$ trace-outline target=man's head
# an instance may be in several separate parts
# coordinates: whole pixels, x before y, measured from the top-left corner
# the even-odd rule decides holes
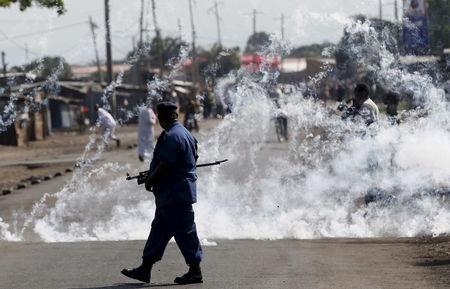
[[[416,0],[412,0],[410,5],[413,9],[417,9],[419,6],[419,2]]]
[[[94,109],[96,112],[98,111],[100,107],[99,104],[95,104]]]
[[[178,115],[176,111],[177,110],[177,106],[173,103],[169,102],[162,102],[157,105],[157,113],[158,119],[163,129],[167,129],[170,125],[176,121],[177,121]]]
[[[357,85],[354,90],[354,104],[357,106],[361,106],[369,97],[370,92],[369,87],[365,84],[361,83]]]

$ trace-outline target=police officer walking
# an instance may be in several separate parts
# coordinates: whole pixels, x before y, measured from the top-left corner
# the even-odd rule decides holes
[[[152,266],[161,259],[169,241],[173,236],[190,270],[181,277],[175,278],[174,282],[180,284],[203,283],[200,265],[203,253],[197,234],[192,204],[196,202],[196,174],[197,146],[196,141],[189,131],[177,121],[178,116],[175,103],[163,102],[157,105],[157,113],[160,124],[164,130],[157,141],[150,167],[150,172],[145,185],[147,190],[152,191],[155,197],[156,209],[149,236],[143,251],[143,261],[139,267],[132,269],[123,269],[121,273],[130,278],[149,283],[150,279]]]

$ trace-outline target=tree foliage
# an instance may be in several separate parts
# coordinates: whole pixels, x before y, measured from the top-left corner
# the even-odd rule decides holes
[[[167,64],[170,60],[175,58],[179,56],[182,47],[188,46],[188,44],[179,38],[167,37],[163,38],[155,37],[150,41],[150,54],[141,56],[142,60],[149,63],[153,67],[159,67],[160,62],[160,58],[162,55],[162,60],[164,64]],[[130,58],[136,53],[136,49],[129,52],[127,57]]]
[[[58,14],[63,14],[65,11],[64,0],[0,0],[0,7],[8,7],[12,4],[19,3],[20,9],[22,11],[23,11],[35,4],[42,7],[51,8],[55,8]]]
[[[209,50],[199,48],[199,54],[200,58],[205,60],[199,63],[199,72],[207,78],[221,77],[227,74],[231,71],[240,68],[240,47],[235,47],[228,49],[226,49],[215,43]]]
[[[329,43],[324,43],[322,44],[314,44],[297,47],[292,49],[290,55],[292,57],[299,57],[297,58],[304,57],[308,57],[306,58],[315,57],[321,57],[324,49],[331,46],[333,44]]]
[[[264,32],[258,32],[250,36],[247,42],[245,50],[246,53],[254,53],[261,52],[265,46],[269,45],[270,43],[270,35]]]
[[[72,74],[71,68],[70,66],[63,57],[43,57],[43,58],[35,60],[23,66],[23,69],[20,71],[33,73],[37,76],[41,78],[46,78],[54,76],[58,77],[60,79],[67,79],[71,78]]]
[[[429,28],[430,36],[431,48],[433,52],[438,54],[442,52],[443,48],[450,48],[450,17],[449,13],[450,9],[450,0],[428,0],[428,13],[430,25],[430,30]]]

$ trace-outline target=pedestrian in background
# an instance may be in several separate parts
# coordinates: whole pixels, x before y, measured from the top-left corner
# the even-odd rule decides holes
[[[351,118],[349,119],[355,120],[362,119],[366,124],[368,126],[374,123],[378,122],[379,116],[379,110],[377,105],[372,100],[369,96],[370,96],[370,88],[365,84],[361,83],[357,84],[354,90],[354,97],[352,100],[352,106],[348,108],[345,112],[343,116],[344,119]]]
[[[97,122],[97,126],[100,127],[103,141],[107,145],[111,139],[116,141],[116,146],[120,148],[120,139],[116,138],[115,131],[117,124],[116,120],[114,118],[109,112],[102,108],[97,104],[95,106],[95,110],[98,114]]]
[[[138,157],[140,161],[144,161],[145,159],[150,157],[151,153],[153,152],[154,144],[154,126],[156,123],[156,116],[150,105],[144,105],[139,107],[138,124]]]

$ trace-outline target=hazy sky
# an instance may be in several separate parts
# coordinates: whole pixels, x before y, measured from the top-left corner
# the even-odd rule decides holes
[[[105,54],[104,41],[104,0],[66,0],[67,14],[58,17],[54,11],[40,8],[33,8],[21,13],[16,5],[9,8],[0,8],[0,50],[5,50],[8,66],[23,64],[26,60],[25,46],[29,48],[28,61],[43,55],[62,55],[71,63],[84,64],[94,61],[94,51],[88,21],[90,15],[98,25],[97,35],[100,56],[103,60]],[[220,6],[223,45],[243,47],[252,29],[251,11],[256,8],[262,13],[257,15],[257,30],[280,34],[280,21],[275,19],[280,17],[283,12],[286,16],[285,27],[286,38],[294,45],[317,43],[326,41],[335,42],[341,37],[343,26],[348,16],[356,14],[378,15],[378,0],[222,0]],[[114,59],[122,59],[132,47],[132,37],[138,39],[140,0],[110,0],[113,55]],[[163,35],[177,36],[179,32],[177,20],[180,18],[184,40],[191,41],[189,18],[188,0],[155,0],[158,11],[158,19]],[[217,31],[214,15],[207,10],[214,5],[214,0],[195,0],[194,10],[196,27],[199,44],[206,47],[217,41]],[[392,20],[394,12],[393,0],[384,0],[384,18]],[[146,20],[149,24],[150,36],[153,36],[151,10],[146,10]],[[148,8],[151,0],[145,0]]]

